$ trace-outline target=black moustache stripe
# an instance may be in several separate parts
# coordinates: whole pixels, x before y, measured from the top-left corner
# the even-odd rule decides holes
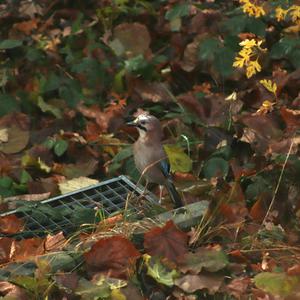
[[[146,132],[147,131],[146,127],[145,127],[140,124],[138,124],[137,127]]]

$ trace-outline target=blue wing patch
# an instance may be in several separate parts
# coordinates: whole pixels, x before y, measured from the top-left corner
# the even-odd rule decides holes
[[[160,168],[162,172],[165,177],[169,177],[170,169],[170,165],[168,161],[167,160],[164,160],[160,161]]]

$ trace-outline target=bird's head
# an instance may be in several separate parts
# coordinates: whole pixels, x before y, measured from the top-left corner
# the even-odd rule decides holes
[[[149,136],[156,137],[160,139],[162,138],[162,131],[160,123],[158,119],[154,116],[147,113],[143,113],[143,114],[138,115],[134,121],[127,123],[127,125],[136,127],[139,132],[139,135],[142,137]]]

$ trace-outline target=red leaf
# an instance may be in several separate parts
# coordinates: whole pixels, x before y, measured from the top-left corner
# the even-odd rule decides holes
[[[44,243],[44,239],[40,238],[30,238],[32,239],[28,239],[19,241],[13,241],[11,249],[11,253],[10,257],[12,260],[19,261],[24,261],[31,257],[43,254],[44,252],[44,246],[43,248]]]
[[[188,240],[188,235],[184,232],[178,229],[171,220],[166,223],[164,227],[156,227],[152,229],[144,235],[144,246],[146,250],[149,254],[153,256],[153,255],[165,257],[174,262],[178,261],[178,259],[188,252],[187,244]]]
[[[299,128],[300,124],[300,110],[293,110],[282,107],[280,110],[280,112],[286,124],[288,129],[290,130]]]
[[[12,234],[17,233],[22,230],[23,226],[23,224],[22,220],[18,218],[14,215],[9,215],[0,218],[0,231],[1,233]]]
[[[288,267],[287,273],[288,275],[292,275],[299,276],[300,274],[300,264],[297,264],[293,266],[289,268]]]
[[[251,208],[250,212],[250,216],[255,220],[258,221],[262,221],[265,216],[266,210],[265,206],[262,199],[258,199]]]
[[[92,272],[103,272],[111,276],[111,277],[126,278],[127,271],[132,264],[140,255],[139,251],[135,247],[129,240],[121,236],[112,236],[114,237],[105,238],[98,241],[92,246],[91,250],[84,254],[84,255],[88,270]]]
[[[9,261],[10,251],[11,251],[11,247],[13,240],[14,239],[10,238],[2,237],[4,238],[0,238],[0,264],[1,264],[5,263]]]

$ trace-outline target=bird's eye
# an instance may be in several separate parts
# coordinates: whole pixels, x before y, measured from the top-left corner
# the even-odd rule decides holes
[[[140,123],[142,124],[140,125],[145,125],[146,123],[145,119],[144,121],[143,119]]]

